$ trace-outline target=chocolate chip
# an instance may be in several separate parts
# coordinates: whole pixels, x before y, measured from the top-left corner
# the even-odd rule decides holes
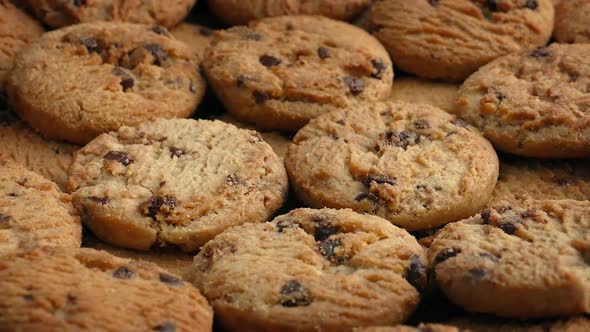
[[[361,180],[363,181],[361,181],[365,187],[370,187],[371,182],[374,182],[378,184],[388,184],[393,186],[397,185],[396,179],[395,177],[391,177],[381,174],[370,174]]]
[[[405,151],[410,146],[420,143],[420,135],[410,131],[395,132],[391,132],[391,131],[384,134],[381,138],[386,140],[386,144],[403,148]]]
[[[174,147],[170,147],[169,149],[171,156],[171,157],[175,157],[180,158],[184,153],[184,151],[182,149]]]
[[[11,216],[8,216],[10,215],[0,213],[0,223],[4,223],[9,221],[11,220]]]
[[[97,51],[98,47],[98,42],[95,38],[89,37],[81,37],[80,40],[81,43],[87,48],[89,52],[93,52]]]
[[[134,86],[134,79],[130,77],[126,77],[128,78],[123,78],[120,83],[122,87],[124,92],[128,91],[130,89]]]
[[[481,212],[481,218],[483,222],[483,224],[488,224],[490,223],[491,211],[490,209],[485,209],[485,210]]]
[[[372,193],[362,193],[355,197],[355,201],[369,200],[370,201],[374,204],[378,204],[379,202],[379,198],[375,195]]]
[[[323,241],[335,234],[339,233],[339,228],[335,226],[331,225],[330,221],[326,217],[319,215],[315,215],[311,218],[314,223],[315,230],[314,233],[314,237],[316,241]]]
[[[516,216],[512,216],[514,217],[507,217],[500,219],[497,226],[507,234],[512,235],[517,231],[516,223],[522,222],[521,221],[520,217]]]
[[[533,10],[537,9],[538,8],[538,4],[537,0],[527,0],[525,3],[525,7],[530,9]]]
[[[551,54],[549,50],[545,47],[538,47],[528,54],[532,57],[536,58],[545,57],[549,57]]]
[[[93,196],[91,196],[87,198],[88,200],[102,205],[106,205],[109,201],[109,198],[103,197]]]
[[[462,250],[459,248],[446,248],[438,253],[434,260],[434,264],[439,264],[449,259],[458,255]]]
[[[361,79],[348,76],[343,78],[343,82],[346,84],[349,89],[349,90],[353,95],[357,95],[363,92],[364,88],[364,81]]]
[[[387,64],[381,59],[373,59],[372,58],[371,63],[374,69],[374,71],[371,75],[371,77],[378,79],[382,79],[383,75],[387,68]]]
[[[427,129],[431,127],[431,126],[428,120],[422,119],[421,119],[414,121],[414,123],[413,123],[415,128],[420,130],[425,129]]]
[[[336,248],[342,247],[342,240],[339,238],[336,239],[328,239],[321,241],[318,245],[318,249],[321,255],[327,258],[330,262],[339,264],[343,262],[345,258],[335,253]]]
[[[129,279],[131,278],[136,274],[128,268],[123,266],[124,267],[119,267],[118,269],[114,271],[112,275],[114,278],[121,279]]]
[[[73,0],[73,5],[77,7],[84,6],[82,5],[86,5],[86,0]]]
[[[180,279],[171,275],[163,273],[160,273],[159,278],[160,282],[173,286],[179,286],[183,284],[183,281]]]
[[[152,330],[158,332],[175,332],[176,330],[176,325],[172,322],[168,321],[154,327]]]
[[[151,43],[153,44],[147,44],[143,46],[145,49],[153,55],[155,59],[154,64],[158,66],[161,66],[163,62],[164,61],[168,58],[168,54],[161,45]]]
[[[265,103],[266,100],[269,99],[269,95],[267,93],[259,91],[254,91],[253,94],[256,104],[261,104]]]
[[[290,280],[280,288],[280,293],[281,296],[280,303],[282,306],[289,307],[306,306],[311,303],[310,293],[308,289],[301,284],[298,280]]]
[[[485,5],[491,12],[497,11],[497,0],[486,0]]]
[[[475,269],[470,269],[469,272],[474,279],[476,280],[480,280],[487,274],[485,270],[483,269],[473,268]]]
[[[211,36],[213,32],[213,30],[209,28],[205,27],[201,27],[199,30],[200,35],[205,36]]]
[[[461,127],[465,128],[468,127],[468,123],[461,119],[457,118],[450,121],[450,122],[455,125]]]
[[[441,0],[428,0],[429,4],[434,7],[438,6],[440,1]]]
[[[281,60],[275,57],[268,55],[263,55],[259,57],[259,62],[266,67],[278,66],[281,62]]]
[[[134,162],[134,160],[129,158],[127,154],[125,152],[117,151],[109,151],[103,158],[107,160],[111,160],[119,162],[125,166],[127,166]]]
[[[325,47],[319,47],[317,51],[318,56],[322,59],[325,59],[331,57],[331,53],[329,49]]]
[[[281,233],[284,232],[285,229],[295,229],[299,227],[299,225],[290,220],[281,220],[277,222],[275,226],[277,230],[277,232]]]
[[[423,290],[425,286],[426,278],[423,278],[427,270],[425,265],[421,261],[419,256],[413,255],[410,259],[410,265],[407,271],[406,280],[419,291]]]
[[[175,209],[177,205],[177,201],[175,197],[170,195],[166,195],[164,196],[155,196],[146,202],[142,204],[141,211],[146,214],[154,220],[157,220],[157,214],[169,215]]]
[[[169,32],[168,31],[165,27],[158,25],[157,25],[153,27],[152,26],[151,31],[152,31],[160,35],[170,36]]]

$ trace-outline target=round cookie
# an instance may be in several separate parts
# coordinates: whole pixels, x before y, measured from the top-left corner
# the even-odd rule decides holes
[[[7,81],[7,91],[13,105],[22,118],[48,139],[64,140],[79,144],[85,144],[101,133],[115,130],[124,125],[134,125],[160,118],[187,117],[193,113],[204,94],[205,84],[203,77],[199,74],[198,63],[191,49],[183,43],[174,39],[164,28],[124,23],[102,23],[81,24],[47,33],[24,49],[15,59],[15,66]]]
[[[488,202],[498,175],[498,158],[492,147],[472,126],[433,106],[402,103],[384,102],[367,104],[325,115],[313,120],[296,135],[286,157],[286,167],[294,190],[303,201],[313,207],[351,208],[360,212],[376,214],[410,231],[428,229],[471,216],[481,209]]]
[[[8,72],[12,66],[14,57],[17,52],[32,41],[40,36],[45,32],[42,26],[35,20],[17,7],[9,0],[0,0],[0,87],[2,87]]]
[[[361,21],[362,25],[383,43],[398,67],[403,70],[425,78],[461,81],[490,61],[507,54],[545,45],[551,36],[554,18],[554,8],[551,0],[503,0],[499,1],[471,0],[385,0],[375,2],[365,14]]]
[[[45,140],[27,126],[9,111],[0,109],[0,148],[0,159],[5,159],[14,161],[54,182],[63,190],[67,181],[67,172],[73,158],[73,154],[79,147],[70,144],[54,141]]]
[[[534,157],[553,158],[586,157],[590,155],[590,44],[553,44],[548,47],[502,57],[483,67],[464,82],[459,91],[455,110],[457,115],[481,129],[484,135],[497,149],[514,154]]]
[[[554,38],[559,42],[564,43],[590,43],[590,25],[587,23],[590,22],[590,1],[586,0],[566,0],[556,3],[555,8],[555,25],[553,33]]]
[[[527,207],[497,206],[483,211],[479,215],[447,226],[438,232],[429,249],[429,260],[435,273],[437,284],[453,302],[472,312],[492,313],[499,316],[521,318],[534,318],[562,316],[590,313],[590,201],[559,200],[553,201],[532,201]]]
[[[13,162],[0,159],[0,256],[21,249],[29,250],[37,247],[54,246],[64,247],[70,249],[80,247],[82,232],[79,216],[72,205],[70,196],[61,192],[57,186],[36,173],[27,170],[20,165]]]
[[[361,101],[384,100],[390,97],[393,71],[389,57],[378,41],[362,30],[349,24],[322,17],[298,16],[269,18],[251,22],[248,27],[236,27],[215,33],[212,45],[207,51],[203,66],[213,89],[230,113],[240,121],[254,123],[258,129],[297,131],[311,119],[328,112],[349,107]]]
[[[427,104],[449,111],[454,109],[459,85],[451,83],[432,81],[410,77],[397,77],[393,84],[391,98],[392,101],[400,101],[417,104]]]
[[[280,159],[256,132],[241,129],[219,121],[180,119],[160,120],[137,127],[123,127],[117,132],[101,135],[79,151],[75,156],[70,172],[68,187],[72,194],[74,206],[83,212],[83,221],[98,238],[109,243],[132,249],[147,250],[154,245],[175,245],[188,252],[194,251],[227,228],[249,222],[264,222],[283,204],[288,188],[286,172]]]
[[[583,160],[575,161],[544,161],[513,157],[503,156],[500,163],[500,171],[498,181],[492,194],[491,205],[503,201],[514,205],[518,205],[527,200],[551,199],[556,200],[565,199],[582,200],[590,200],[590,161]]]
[[[72,250],[37,250],[10,254],[0,261],[0,326],[9,330],[24,331],[141,331],[178,332],[187,331],[203,332],[212,331],[212,310],[198,290],[154,264],[118,258],[103,251],[83,248]]]
[[[351,19],[357,15],[370,4],[371,0],[264,0],[209,0],[208,4],[213,14],[226,23],[232,25],[244,25],[253,20],[269,17],[288,15],[320,15],[340,20],[347,20]]]
[[[267,223],[249,224],[229,229],[205,245],[194,261],[195,283],[210,301],[222,325],[229,331],[347,331],[354,327],[400,323],[406,320],[419,302],[419,291],[426,283],[426,256],[423,249],[410,234],[381,218],[358,214],[350,210],[313,209],[296,209]]]
[[[204,26],[184,22],[171,29],[170,33],[177,39],[183,42],[191,48],[196,55],[199,60],[203,60],[205,52],[207,48],[210,44],[212,39],[211,36],[214,31]]]
[[[198,0],[80,0],[66,1],[44,0],[22,0],[21,2],[26,6],[40,19],[52,28],[56,28],[88,22],[103,21],[110,21],[125,22],[154,25],[161,25],[167,27],[171,27],[182,21]]]

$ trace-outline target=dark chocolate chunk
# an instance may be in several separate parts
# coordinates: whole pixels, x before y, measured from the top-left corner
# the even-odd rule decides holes
[[[164,61],[168,58],[168,54],[164,48],[160,45],[151,43],[153,44],[148,44],[144,45],[144,48],[153,55],[155,59],[154,64],[158,66],[161,66]]]
[[[118,269],[114,271],[112,275],[114,278],[121,279],[129,279],[131,278],[136,274],[128,268],[123,266],[124,267],[119,267]]]
[[[180,279],[174,276],[164,273],[160,273],[159,278],[160,282],[173,286],[179,286],[183,284],[183,281]]]
[[[175,332],[176,330],[176,326],[173,322],[167,321],[154,327],[152,330],[158,332]]]
[[[169,215],[175,209],[177,205],[177,201],[175,197],[170,195],[166,195],[164,196],[155,196],[143,204],[142,211],[149,216],[154,220],[157,220],[157,214]]]
[[[538,4],[537,0],[526,0],[525,5],[525,7],[529,9],[534,10],[538,8]]]
[[[426,281],[425,275],[427,270],[425,265],[421,261],[419,256],[413,255],[410,259],[410,264],[407,272],[406,279],[410,284],[420,291],[424,289]]]
[[[363,92],[364,90],[364,81],[361,79],[353,77],[348,76],[343,78],[343,81],[353,95],[357,95]]]
[[[317,51],[318,56],[322,59],[325,59],[330,57],[331,55],[331,53],[329,49],[325,47],[319,47]]]
[[[170,34],[166,28],[162,26],[158,25],[157,25],[153,27],[152,26],[151,31],[152,31],[160,35],[170,36]]]
[[[450,121],[450,122],[455,125],[461,127],[465,128],[468,127],[468,123],[461,119],[457,118]]]
[[[89,52],[96,52],[98,49],[98,42],[95,38],[89,37],[81,37],[80,40],[81,43],[87,48]]]
[[[451,258],[457,256],[460,252],[461,254],[461,249],[459,248],[446,248],[438,253],[434,261],[435,264],[439,264]]]
[[[512,235],[516,232],[517,229],[516,224],[520,222],[522,222],[521,221],[520,217],[516,216],[512,216],[514,217],[507,217],[500,219],[497,226],[507,234]]]
[[[117,151],[109,151],[103,158],[107,160],[111,160],[119,162],[125,166],[127,166],[134,162],[134,160],[130,158],[129,157],[125,152]]]
[[[378,184],[388,184],[393,186],[397,185],[396,179],[395,177],[391,177],[381,174],[370,174],[361,180],[363,181],[361,181],[365,187],[370,187],[371,182],[374,182]]]
[[[90,201],[97,203],[101,205],[105,205],[108,204],[109,200],[109,198],[105,197],[91,196],[87,198]]]
[[[321,255],[327,258],[331,263],[341,264],[346,258],[335,253],[336,249],[342,246],[342,239],[337,238],[335,239],[328,239],[321,241],[318,245],[318,249]]]
[[[6,214],[0,213],[0,223],[4,223],[7,222],[11,220],[11,216],[10,216]]]
[[[550,51],[545,47],[538,47],[529,53],[530,56],[535,58],[548,57],[551,55]]]
[[[474,279],[476,280],[480,280],[487,274],[485,270],[483,269],[473,268],[475,269],[470,269],[469,272]]]
[[[394,132],[389,131],[383,135],[383,133],[381,138],[386,140],[386,144],[391,145],[402,148],[406,151],[409,146],[415,145],[420,143],[421,138],[418,134],[410,131]]]
[[[431,126],[428,120],[423,119],[419,119],[419,120],[414,121],[414,126],[415,128],[420,130],[424,129],[428,129],[432,127]]]
[[[179,158],[185,153],[182,149],[174,147],[170,147],[169,149],[171,156],[171,157],[175,157]]]
[[[122,79],[120,83],[122,87],[124,92],[128,91],[130,89],[134,86],[134,79],[130,77],[126,77]]]
[[[281,62],[281,60],[275,57],[268,55],[263,55],[259,57],[259,62],[266,67],[278,66]]]
[[[382,79],[383,75],[387,68],[387,64],[381,59],[373,59],[372,58],[371,63],[374,69],[374,71],[371,75],[371,77],[378,79]]]
[[[375,195],[372,193],[362,193],[355,197],[355,201],[369,200],[370,201],[374,204],[378,204],[379,202],[379,198]]]
[[[313,215],[312,219],[314,223],[315,230],[314,233],[314,237],[316,241],[323,241],[335,234],[339,233],[340,229],[336,226],[331,225],[330,221],[326,217],[319,215]]]
[[[253,94],[256,104],[263,104],[268,98],[269,100],[269,96],[267,93],[259,91],[254,91]]]
[[[483,224],[488,224],[490,223],[491,211],[490,209],[486,209],[481,212],[481,217]]]
[[[286,307],[308,306],[311,302],[310,291],[305,287],[297,280],[290,280],[285,284],[281,287],[280,292],[281,297],[280,304]]]
[[[284,232],[285,229],[295,229],[299,227],[299,225],[290,220],[281,220],[277,222],[275,226],[276,226],[277,232],[281,233]]]

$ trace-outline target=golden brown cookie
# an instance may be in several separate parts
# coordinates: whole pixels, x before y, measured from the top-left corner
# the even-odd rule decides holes
[[[350,331],[353,327],[392,324],[398,324],[406,320],[415,308],[420,298],[419,290],[426,284],[426,257],[423,249],[410,234],[379,217],[358,214],[350,210],[314,209],[297,209],[268,223],[248,224],[227,230],[205,245],[194,261],[195,283],[210,301],[222,325],[229,331]]]
[[[392,88],[391,100],[396,101],[400,101],[417,104],[428,104],[442,109],[446,111],[454,110],[459,85],[451,83],[432,81],[411,77],[397,77],[394,82]]]
[[[124,125],[134,125],[160,118],[188,117],[194,112],[204,93],[205,83],[198,70],[198,62],[191,49],[183,43],[174,39],[165,29],[126,23],[108,23],[103,22],[76,25],[47,33],[23,50],[15,59],[15,66],[7,82],[8,95],[16,110],[24,120],[48,139],[64,140],[79,144],[85,144],[101,133],[115,130]]]
[[[402,103],[384,102],[363,105],[318,117],[298,132],[289,148],[285,163],[294,190],[305,203],[313,207],[351,208],[360,212],[376,214],[410,231],[428,229],[471,216],[484,207],[490,197],[498,175],[498,158],[491,145],[472,126],[433,106]]]
[[[281,160],[256,132],[237,128],[219,121],[180,119],[160,120],[135,127],[122,127],[119,131],[101,135],[76,153],[71,169],[68,187],[72,193],[74,206],[81,211],[84,223],[100,239],[111,244],[138,250],[147,250],[154,245],[169,245],[178,246],[184,251],[193,252],[225,229],[249,222],[265,222],[283,205],[288,187],[286,172]]]
[[[554,38],[559,42],[564,43],[590,43],[590,1],[586,0],[566,0],[564,1],[556,1],[555,10],[555,26],[553,34]]]
[[[48,249],[14,253],[3,257],[0,263],[0,326],[3,331],[44,331],[51,332],[74,331],[105,331],[212,332],[212,311],[207,302],[194,287],[153,264],[114,257],[106,252],[84,248],[71,250],[59,249]]]
[[[361,101],[385,100],[390,96],[393,73],[392,64],[386,52],[376,39],[360,29],[349,24],[321,17],[305,16],[283,16],[251,22],[247,27],[241,26],[214,33],[214,43],[207,51],[203,66],[212,88],[230,113],[240,121],[254,123],[257,128],[272,130],[297,130],[313,118],[331,111],[351,107]]]
[[[204,26],[183,22],[170,30],[170,33],[177,39],[183,42],[190,47],[199,59],[203,59],[206,49],[209,46],[212,39],[211,36],[213,34],[213,30]]]
[[[0,256],[21,249],[29,250],[34,248],[50,246],[55,247],[64,247],[70,249],[80,247],[82,230],[78,214],[73,207],[70,196],[60,191],[57,185],[37,174],[27,170],[20,165],[13,162],[0,159]]]
[[[479,128],[498,150],[519,155],[547,158],[557,158],[586,157],[590,156],[590,44],[553,44],[547,47],[509,55],[498,59],[480,69],[462,84],[459,93],[455,111],[457,115]]]
[[[361,21],[363,26],[382,42],[399,68],[425,78],[455,81],[463,80],[483,65],[503,55],[545,45],[551,36],[554,18],[554,7],[550,0],[384,0],[373,3]]]

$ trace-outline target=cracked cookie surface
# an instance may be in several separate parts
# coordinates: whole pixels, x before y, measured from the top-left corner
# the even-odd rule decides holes
[[[514,154],[534,157],[555,158],[586,157],[590,156],[590,44],[553,44],[547,47],[539,48],[522,53],[512,54],[498,59],[483,67],[464,82],[459,91],[455,110],[457,115],[481,129],[484,135],[497,149]]]
[[[264,222],[282,205],[287,193],[287,175],[280,159],[256,132],[237,128],[219,121],[179,119],[160,120],[137,127],[122,127],[119,131],[101,135],[79,151],[76,155],[70,171],[69,187],[75,205],[82,213],[83,221],[100,239],[119,246],[146,251],[153,245],[175,245],[186,251],[192,252],[227,228],[249,222]]]
[[[360,101],[385,100],[390,96],[393,76],[392,64],[387,53],[375,38],[358,28],[348,24],[321,17],[302,16],[269,18],[252,22],[246,27],[242,26],[215,33],[211,48],[207,51],[203,65],[212,87],[229,112],[241,121],[255,124],[257,128],[273,130],[297,130],[313,118],[330,111],[350,107]]]
[[[81,242],[82,230],[78,214],[72,205],[70,196],[60,191],[56,184],[31,171],[27,170],[20,165],[13,162],[0,159],[0,255],[16,251],[21,249],[28,250],[38,247],[51,246],[59,246],[72,249],[80,247]]]
[[[23,4],[40,19],[51,27],[56,28],[82,23],[98,21],[113,21],[143,24],[156,24],[171,27],[182,21],[189,12],[197,0],[70,0],[66,1],[60,0],[21,0]]]
[[[361,20],[361,25],[379,39],[395,60],[395,64],[405,71],[427,78],[457,81],[463,80],[483,65],[494,59],[507,54],[539,46],[545,45],[551,36],[554,18],[554,9],[551,0],[497,0],[493,1],[479,0],[386,0],[375,2]]]
[[[229,229],[205,245],[195,258],[194,267],[195,283],[209,300],[225,328],[231,331],[345,331],[358,326],[396,324],[406,320],[419,302],[419,289],[425,287],[427,266],[424,250],[410,234],[379,217],[358,214],[350,210],[314,209],[298,209],[276,218],[272,222],[245,225]]]
[[[590,22],[590,1],[586,0],[563,0],[555,4],[555,26],[553,34],[554,38],[559,42],[564,43],[590,43],[590,25],[587,23]]]
[[[0,260],[0,291],[3,295],[0,299],[0,326],[9,330],[36,331],[147,331],[170,332],[192,331],[205,332],[212,330],[212,310],[197,289],[154,264],[119,258],[102,251],[84,248],[72,250],[47,249],[13,253]]]
[[[402,103],[383,102],[365,105],[324,115],[313,120],[296,135],[286,157],[286,166],[294,190],[303,201],[313,207],[351,208],[360,212],[376,214],[410,231],[432,228],[473,215],[488,202],[498,175],[498,158],[492,147],[472,126],[433,106]]]
[[[172,37],[164,28],[124,23],[106,23],[102,22],[76,25],[47,33],[24,49],[15,59],[15,66],[7,81],[7,91],[11,102],[21,117],[46,138],[85,144],[101,133],[115,130],[124,125],[135,125],[158,118],[188,117],[194,112],[204,94],[205,83],[199,72],[197,59],[189,47]]]
[[[521,318],[533,318],[563,316],[590,313],[590,201],[554,200],[530,202],[526,207],[515,207],[503,205],[483,210],[479,215],[447,226],[437,233],[429,249],[429,260],[436,276],[436,282],[453,302],[472,312],[492,313],[499,316]]]

